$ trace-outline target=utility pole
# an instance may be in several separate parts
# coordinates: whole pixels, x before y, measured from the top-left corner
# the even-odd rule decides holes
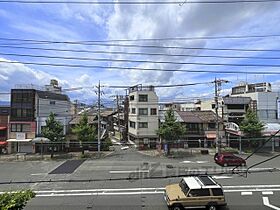
[[[100,79],[99,82],[97,89],[98,87],[98,153],[100,156],[100,123],[101,125],[100,120],[100,97],[101,93],[100,86]]]
[[[215,82],[214,80],[215,86],[215,106],[216,122],[216,153],[220,153],[221,151],[221,141],[220,137],[219,118],[219,96],[221,89],[222,82],[223,83],[228,83],[228,81],[227,80],[223,80],[215,78]]]
[[[119,104],[119,96],[117,93],[116,97],[117,107],[118,122],[118,130],[120,135],[120,139],[121,141],[122,133],[121,135],[120,123],[120,119]]]

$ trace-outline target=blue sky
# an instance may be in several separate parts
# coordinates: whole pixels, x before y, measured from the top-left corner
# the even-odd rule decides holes
[[[128,39],[151,38],[180,37],[247,35],[280,34],[280,3],[275,2],[271,3],[231,4],[208,5],[204,4],[164,5],[153,6],[149,5],[134,6],[120,5],[82,5],[60,4],[43,5],[39,4],[25,5],[8,3],[0,4],[0,38],[11,38],[62,41],[97,40]],[[229,80],[231,82],[224,86],[224,94],[228,91],[230,87],[242,81],[253,82],[267,81],[272,82],[274,89],[278,90],[280,83],[278,76],[240,74],[238,71],[279,71],[278,68],[260,67],[201,66],[193,65],[183,65],[142,63],[127,63],[68,60],[24,57],[1,55],[1,53],[9,53],[97,58],[125,59],[163,61],[187,62],[222,63],[233,63],[240,64],[244,63],[277,64],[278,60],[229,59],[155,56],[154,57],[82,53],[19,49],[0,47],[0,61],[36,62],[108,66],[108,69],[93,69],[40,66],[17,64],[0,63],[0,92],[7,92],[17,84],[28,84],[45,85],[52,78],[56,78],[64,88],[97,85],[99,79],[103,85],[126,85],[143,84],[147,85],[174,84],[213,81],[215,77]],[[198,50],[183,50],[157,49],[91,46],[84,46],[64,44],[51,44],[39,45],[25,44],[8,41],[0,41],[0,45],[21,44],[16,46],[35,47],[44,47],[60,49],[91,50],[177,54],[214,55],[249,56],[268,56],[280,57],[280,53],[274,52],[230,52]],[[130,42],[121,44],[127,44],[173,46],[225,48],[280,49],[280,37],[270,38],[201,40],[153,42]],[[210,96],[214,91],[212,85],[200,85],[185,88],[161,89],[157,92],[163,101],[179,98],[187,99],[191,97]],[[139,67],[146,68],[208,70],[236,71],[236,74],[222,74],[170,72],[122,70],[114,70],[109,68],[111,66]],[[97,99],[93,89],[84,89],[69,93],[72,100],[78,99],[83,102],[92,103]],[[104,100],[117,93],[122,94],[124,91],[104,88]],[[0,101],[9,100],[6,96],[0,94]]]

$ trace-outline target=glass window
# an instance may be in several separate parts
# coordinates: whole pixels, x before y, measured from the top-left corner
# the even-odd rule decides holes
[[[55,101],[50,101],[50,105],[55,105]]]
[[[132,108],[132,114],[135,114],[136,113],[136,109],[134,108]]]
[[[212,192],[214,196],[223,196],[223,192],[222,189],[218,188],[214,188],[213,190],[212,188]]]
[[[151,115],[157,115],[157,109],[155,108],[151,108]]]
[[[22,132],[30,132],[31,130],[31,125],[29,124],[22,124]]]
[[[131,121],[128,123],[130,123],[130,127],[133,128],[135,128],[135,122]]]
[[[139,102],[147,102],[148,100],[148,95],[139,94]]]
[[[216,128],[216,124],[214,123],[209,123],[208,126],[209,129],[215,129]]]
[[[139,128],[148,128],[148,122],[139,122]]]
[[[210,196],[210,194],[209,189],[194,189],[193,191],[192,189],[188,195],[190,197],[195,197],[206,196]]]
[[[134,95],[132,95],[129,97],[130,101],[134,101]]]
[[[139,108],[139,115],[148,115],[148,108]]]
[[[11,124],[11,130],[12,132],[16,132],[17,131],[16,127],[17,129],[16,124]]]

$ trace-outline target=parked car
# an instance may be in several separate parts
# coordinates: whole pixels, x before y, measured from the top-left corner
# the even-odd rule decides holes
[[[246,161],[242,158],[235,155],[231,153],[219,153],[221,154],[216,153],[214,157],[215,162],[220,165],[225,167],[230,166],[246,166]]]
[[[197,208],[206,207],[210,210],[216,210],[218,206],[223,206],[227,205],[225,199],[222,187],[215,181],[209,176],[195,176],[191,177],[187,177],[182,179],[179,183],[167,185],[165,191],[164,198],[170,210],[182,210],[186,208]]]

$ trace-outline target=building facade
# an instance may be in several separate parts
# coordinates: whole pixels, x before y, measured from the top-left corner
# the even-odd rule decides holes
[[[68,96],[55,91],[55,92],[33,89],[25,88],[23,87],[19,89],[11,89],[11,112],[9,126],[9,152],[22,152],[31,153],[35,152],[35,146],[31,142],[34,138],[41,135],[42,129],[46,124],[45,122],[51,112],[55,114],[57,120],[61,122],[64,128],[64,135],[67,131],[69,122],[71,119],[71,104],[70,100]],[[58,89],[55,85],[52,89]]]
[[[6,141],[8,138],[8,131],[9,123],[10,107],[6,106],[0,106],[0,155],[2,152],[6,152],[7,143]]]
[[[129,140],[134,141],[139,147],[139,149],[150,148],[155,148],[158,137],[156,132],[159,128],[158,109],[158,97],[155,92],[153,85],[145,88],[141,86],[134,86],[129,89],[129,104],[128,127],[128,136]]]

